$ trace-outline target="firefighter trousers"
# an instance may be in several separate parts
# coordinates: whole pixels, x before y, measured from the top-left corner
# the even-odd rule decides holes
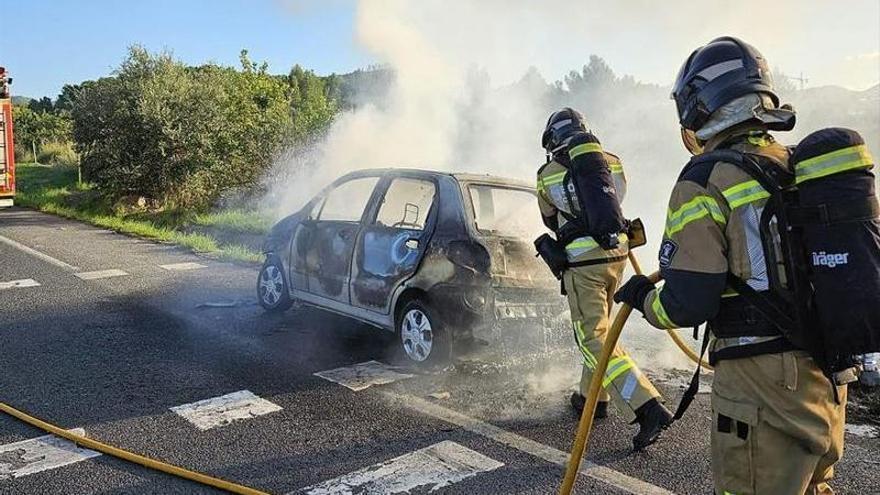
[[[832,478],[835,464],[843,455],[845,414],[847,386],[838,387],[839,405],[835,400],[831,384],[809,356],[800,350],[783,353],[720,361],[715,367],[712,396],[713,425],[711,435],[713,476],[716,493],[723,495],[771,494],[778,495],[825,495],[834,493],[828,483]]]
[[[617,288],[625,266],[625,260],[608,263],[568,268],[564,273],[563,280],[569,303],[576,342],[584,358],[579,392],[586,397],[591,379],[610,327],[610,311],[613,304],[613,295]],[[631,422],[635,419],[635,410],[660,394],[621,347],[617,346],[613,352],[603,380],[599,401],[613,400],[616,408]]]

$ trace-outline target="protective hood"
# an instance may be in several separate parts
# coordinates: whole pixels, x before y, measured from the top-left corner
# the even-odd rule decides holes
[[[777,108],[770,96],[760,93],[752,93],[735,99],[721,107],[712,114],[706,124],[696,132],[696,137],[703,142],[707,141],[721,132],[738,124],[752,120],[758,121],[766,125],[768,129],[785,131],[793,129],[795,122],[795,113],[793,109],[785,106]]]

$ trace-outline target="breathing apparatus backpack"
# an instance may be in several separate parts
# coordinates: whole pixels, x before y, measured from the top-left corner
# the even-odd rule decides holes
[[[872,159],[861,136],[856,131],[840,128],[829,128],[814,132],[803,139],[791,152],[788,171],[766,156],[731,150],[718,150],[698,156],[694,160],[732,163],[750,175],[770,194],[760,217],[760,236],[768,270],[769,291],[758,292],[741,279],[729,274],[728,282],[743,298],[777,326],[784,337],[796,347],[807,351],[829,377],[852,366],[854,355],[880,351],[880,208],[875,188]]]

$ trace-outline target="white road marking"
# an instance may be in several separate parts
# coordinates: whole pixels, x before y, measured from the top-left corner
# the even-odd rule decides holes
[[[433,445],[369,467],[293,492],[311,495],[394,494],[407,493],[419,487],[419,493],[433,492],[473,476],[500,468],[504,464],[451,441],[444,441]]]
[[[247,390],[243,390],[222,396],[170,408],[174,412],[181,416],[194,425],[200,430],[204,431],[215,427],[227,425],[237,420],[248,419],[282,410],[280,406],[259,397]]]
[[[857,436],[869,438],[876,438],[880,437],[880,428],[871,425],[857,424],[846,424],[845,429],[846,433]]]
[[[106,269],[108,270],[103,270],[87,272],[82,272],[73,274],[83,280],[91,280],[129,275],[128,273],[122,270],[118,269]]]
[[[61,467],[94,457],[101,456],[98,452],[80,448],[72,442],[53,435],[47,435],[36,438],[0,446],[0,481],[21,477]],[[81,435],[85,435],[85,431],[80,428],[69,431]]]
[[[158,265],[163,269],[171,271],[182,271],[199,269],[208,267],[205,265],[193,262],[183,262],[181,263],[168,264],[162,265]]]
[[[376,361],[369,361],[351,366],[338,368],[314,373],[314,375],[344,386],[354,391],[361,391],[375,385],[382,385],[413,377],[413,375],[395,371],[393,367]]]
[[[416,397],[399,395],[389,392],[382,392],[385,396],[412,410],[458,426],[466,430],[562,467],[567,465],[569,454],[554,448],[505,430],[489,423],[476,419]],[[584,475],[630,493],[640,495],[674,495],[672,492],[639,479],[631,477],[607,467],[598,465],[585,460],[581,464],[580,473]]]
[[[17,280],[5,282],[0,282],[0,290],[16,288],[36,287],[42,285],[32,279],[20,279],[22,280]]]
[[[65,269],[65,270],[76,271],[77,267],[74,266],[50,256],[4,236],[0,236],[0,242],[33,256],[58,267]]]

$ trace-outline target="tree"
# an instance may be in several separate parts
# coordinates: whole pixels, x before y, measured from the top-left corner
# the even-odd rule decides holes
[[[173,59],[169,53],[152,54],[135,45],[113,77],[86,83],[69,91],[74,136],[85,176],[108,196],[141,195],[181,207],[207,207],[228,189],[254,186],[280,149],[288,143],[293,131],[289,91],[284,82],[268,74],[266,64],[251,63],[244,50],[241,55],[241,70],[213,65],[189,67]]]

